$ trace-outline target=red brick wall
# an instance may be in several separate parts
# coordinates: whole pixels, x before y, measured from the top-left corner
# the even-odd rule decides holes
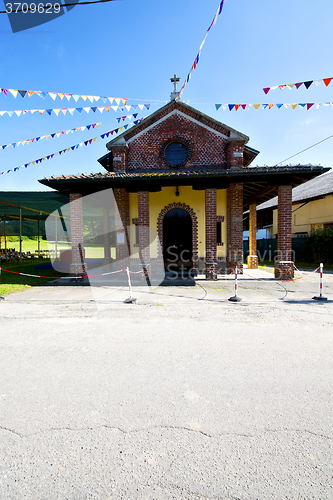
[[[244,166],[243,151],[245,142],[243,141],[239,141],[233,140],[227,144],[227,165],[231,167],[232,169],[235,168],[240,168]]]
[[[149,214],[149,191],[138,191],[138,211],[139,233],[139,256],[142,266],[145,270],[145,274],[148,285],[149,276],[151,275],[150,262],[150,237]]]
[[[285,280],[292,279],[294,275],[294,265],[291,263],[292,259],[292,185],[283,185],[278,187],[278,242],[277,261],[275,265],[275,278]]]
[[[70,273],[71,277],[78,277],[86,275],[86,267],[84,263],[81,262],[84,260],[84,249],[83,226],[82,197],[81,193],[71,193],[69,198],[70,202],[71,230],[72,259],[70,267]]]
[[[215,280],[217,279],[217,242],[216,225],[217,221],[216,212],[216,188],[210,189],[205,189],[205,229],[206,251],[206,279]]]
[[[128,146],[125,144],[121,145],[115,145],[111,148],[112,152],[113,160],[113,171],[115,172],[119,172],[126,171],[127,169],[127,156]]]
[[[231,184],[227,191],[227,260],[228,272],[232,272],[237,265],[240,273],[243,273],[243,183],[238,183],[236,184]]]
[[[180,115],[172,115],[129,143],[128,160],[128,169],[165,169],[170,167],[164,162],[161,152],[163,146],[166,141],[175,137],[183,139],[189,146],[191,153],[189,161],[186,164],[186,169],[195,166],[226,165],[226,151],[227,139],[212,132],[191,121],[185,117]]]

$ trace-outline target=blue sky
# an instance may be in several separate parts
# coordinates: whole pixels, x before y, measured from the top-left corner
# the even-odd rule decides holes
[[[237,110],[215,110],[215,103],[268,103],[333,102],[333,81],[327,88],[323,83],[309,88],[274,90],[265,95],[262,87],[333,77],[331,25],[333,14],[333,0],[310,2],[295,0],[263,1],[227,0],[215,26],[211,29],[202,50],[200,61],[183,93],[182,100],[201,111],[249,136],[249,146],[261,151],[254,164],[273,165],[333,134],[333,106],[306,109]],[[139,116],[144,117],[169,101],[172,85],[169,80],[175,72],[184,82],[219,4],[219,0],[184,0],[161,2],[150,0],[121,0],[98,5],[78,6],[59,18],[35,28],[13,34],[7,16],[0,14],[0,88],[35,90],[128,98],[128,104],[151,103],[150,111],[140,112]],[[0,151],[0,172],[37,159],[84,141],[118,127],[116,118],[133,113],[111,112],[52,116],[35,114],[0,117],[1,145],[94,123],[102,122],[97,132],[90,130]],[[0,176],[0,190],[46,190],[37,180],[52,175],[98,172],[103,169],[96,160],[105,153],[107,139],[98,138],[95,143],[33,166]],[[94,104],[39,97],[24,98],[0,95],[0,110],[97,106],[105,105],[100,101]],[[286,163],[319,164],[330,167],[333,163],[333,138],[291,159]]]

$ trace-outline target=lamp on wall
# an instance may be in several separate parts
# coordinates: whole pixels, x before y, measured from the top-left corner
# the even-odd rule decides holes
[[[175,195],[178,196],[180,195],[178,186],[176,186],[176,190]]]

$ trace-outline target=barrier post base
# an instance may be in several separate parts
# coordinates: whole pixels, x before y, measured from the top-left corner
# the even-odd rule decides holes
[[[137,299],[135,298],[128,298],[124,300],[124,303],[132,303],[136,302]]]
[[[228,300],[228,301],[235,302],[240,302],[242,299],[241,298],[237,296],[232,296],[234,297],[230,297]]]
[[[319,296],[315,296],[311,298],[314,300],[325,301],[327,300],[327,297]]]

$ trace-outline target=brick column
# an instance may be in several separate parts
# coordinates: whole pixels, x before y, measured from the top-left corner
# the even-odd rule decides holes
[[[103,224],[104,246],[104,256],[103,265],[108,266],[111,262],[111,249],[110,228],[110,217],[109,210],[105,208],[103,208]]]
[[[233,272],[237,264],[239,273],[243,273],[243,183],[238,183],[236,184],[230,184],[230,186],[227,190],[227,265],[229,273]]]
[[[294,266],[292,262],[292,185],[284,185],[278,187],[278,244],[277,255],[275,263],[275,278],[279,280],[289,280],[294,278]]]
[[[117,145],[113,145],[111,149],[113,158],[113,171],[116,172],[122,172],[127,170],[127,158],[128,146],[125,142],[124,144]]]
[[[248,267],[250,269],[258,269],[257,243],[256,233],[257,227],[257,218],[256,203],[250,205],[249,210],[249,255],[247,259]]]
[[[72,262],[70,265],[70,276],[73,278],[82,277],[87,275],[87,269],[84,260],[84,250],[83,227],[82,197],[80,193],[71,193],[69,198],[70,202],[71,231],[72,258]]]
[[[129,227],[130,223],[129,212],[129,195],[125,188],[114,188],[115,209],[114,207],[115,216],[116,260],[116,269],[119,270],[124,268],[130,265],[130,250]]]
[[[216,228],[217,224],[216,211],[216,188],[205,189],[205,229],[206,251],[205,259],[206,261],[206,280],[217,280],[217,241]]]
[[[243,153],[244,147],[244,141],[234,140],[229,140],[227,144],[227,166],[231,169],[238,169],[243,167],[244,163]]]
[[[144,271],[148,286],[150,284],[151,269],[150,264],[150,238],[149,215],[149,191],[138,191],[138,208],[139,230],[139,255],[140,263],[144,270]]]

